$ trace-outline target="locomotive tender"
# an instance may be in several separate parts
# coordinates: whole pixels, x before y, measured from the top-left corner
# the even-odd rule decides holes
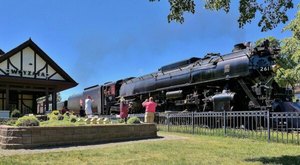
[[[92,107],[95,114],[107,114],[118,113],[119,109],[119,98],[123,97],[132,105],[129,113],[139,113],[144,112],[141,103],[151,95],[158,104],[157,111],[181,111],[185,110],[192,111],[225,111],[262,110],[285,112],[300,112],[299,106],[294,103],[290,102],[292,95],[292,91],[279,87],[274,80],[274,70],[276,67],[276,59],[279,55],[279,49],[270,47],[267,39],[262,45],[254,47],[249,43],[244,43],[235,45],[231,53],[223,55],[212,53],[208,54],[202,58],[195,57],[160,67],[157,72],[155,72],[138,77],[132,77],[87,88],[81,93],[69,97],[65,104],[71,110],[79,111],[80,107],[84,107],[84,100],[88,94],[94,99]]]

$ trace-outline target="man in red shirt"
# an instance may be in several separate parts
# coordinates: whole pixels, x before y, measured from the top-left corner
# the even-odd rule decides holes
[[[145,109],[145,123],[153,123],[154,121],[154,114],[156,110],[157,103],[154,102],[152,97],[150,97],[149,100],[147,98],[142,104],[144,108],[145,106],[146,111]]]

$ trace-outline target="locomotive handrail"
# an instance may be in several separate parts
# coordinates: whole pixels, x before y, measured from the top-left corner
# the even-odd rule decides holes
[[[213,61],[213,63],[217,62],[218,63],[219,61],[218,60],[221,59],[222,61],[224,61],[224,58],[222,56],[219,55],[217,56],[218,58],[214,58],[213,56],[210,60],[209,63],[211,63],[211,61]],[[214,60],[214,61],[213,60]]]
[[[248,58],[250,61],[251,54],[248,54],[248,52],[245,52],[245,54]],[[249,52],[252,53],[254,52]]]
[[[204,81],[192,83],[188,83],[177,85],[171,86],[160,88],[155,89],[153,90],[141,92],[132,94],[133,95],[128,95],[131,96],[136,96],[141,94],[145,94],[159,91],[164,90],[175,88],[190,86],[201,84],[218,80],[223,80],[227,78],[218,78],[220,79],[210,80]],[[233,79],[234,78],[240,77],[240,75],[235,75],[237,76],[233,76],[229,77]]]
[[[204,60],[200,59],[194,63],[193,66],[194,67],[197,65],[201,66],[201,62],[204,62],[202,61]]]

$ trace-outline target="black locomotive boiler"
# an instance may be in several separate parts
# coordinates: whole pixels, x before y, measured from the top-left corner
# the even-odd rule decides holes
[[[119,110],[118,99],[123,96],[128,102],[132,103],[131,113],[140,113],[144,111],[140,103],[151,95],[159,105],[156,111],[181,111],[185,110],[192,111],[225,111],[264,110],[286,112],[300,112],[298,106],[283,106],[287,104],[291,105],[296,103],[290,102],[292,95],[291,90],[279,87],[274,80],[276,61],[279,55],[279,49],[275,48],[269,47],[269,42],[265,40],[264,44],[254,47],[249,43],[244,43],[235,45],[231,53],[223,55],[212,53],[208,54],[202,58],[195,57],[160,67],[156,72],[138,77],[132,77],[87,88],[82,93],[75,95],[69,97],[67,103],[70,110],[79,110],[80,106],[83,106],[86,95],[90,95],[94,98],[93,107],[93,112],[99,114],[105,114],[118,113]]]

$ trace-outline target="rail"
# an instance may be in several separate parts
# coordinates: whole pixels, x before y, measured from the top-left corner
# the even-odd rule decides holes
[[[159,130],[171,132],[178,132],[194,134],[213,135],[228,136],[244,138],[249,138],[272,142],[300,144],[300,113],[288,112],[280,112],[258,111],[232,111],[228,112],[188,112],[166,113],[156,113],[155,118],[155,122]],[[143,120],[144,120],[144,114],[131,114],[128,116],[136,116]]]

